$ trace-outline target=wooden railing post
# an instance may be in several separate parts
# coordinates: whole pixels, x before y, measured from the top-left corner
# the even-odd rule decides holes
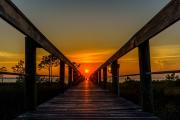
[[[112,79],[112,91],[117,95],[119,95],[119,65],[117,60],[115,60],[111,65]]]
[[[96,72],[95,75],[95,77],[97,85],[98,85],[99,81],[97,80],[99,79],[98,76],[98,72]]]
[[[64,61],[60,60],[60,82],[62,86],[62,92],[64,92],[65,86],[65,65]]]
[[[79,82],[81,77],[80,73],[76,72],[77,76],[77,80],[76,78],[77,82]]]
[[[107,87],[107,66],[103,68],[103,86],[105,90]]]
[[[73,84],[76,85],[78,81],[78,72],[75,70],[73,70]]]
[[[99,70],[98,75],[98,85],[101,85],[101,70]]]
[[[69,66],[68,69],[68,86],[70,87],[72,84],[72,67]]]
[[[36,109],[37,102],[36,85],[36,76],[35,78],[36,72],[36,49],[37,43],[29,37],[26,37],[25,40],[25,75],[26,73],[25,80],[25,107],[27,111],[31,111]]]
[[[96,81],[95,74],[93,74],[90,78],[90,80],[92,80],[95,85]]]
[[[141,93],[142,95],[141,100],[143,108],[144,111],[149,112],[153,112],[153,99],[152,84],[151,71],[150,58],[150,54],[149,41],[146,41],[140,45],[139,48],[139,59],[140,73],[141,89]]]
[[[73,82],[75,82],[76,78],[76,72],[77,71],[73,70]]]

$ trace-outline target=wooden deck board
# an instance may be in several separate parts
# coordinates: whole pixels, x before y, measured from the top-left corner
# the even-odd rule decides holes
[[[30,112],[21,115],[16,119],[19,120],[60,120],[58,119],[65,120],[78,119],[83,120],[81,119],[88,120],[96,119],[99,120],[101,119],[106,120],[111,119],[117,120],[115,119],[122,120],[159,120],[158,118],[149,113],[142,112],[141,108],[138,106],[122,98],[114,96],[106,90],[102,90],[102,89],[97,87],[94,85],[89,81],[84,81],[84,82],[75,87],[71,89],[70,89],[63,94],[61,94],[45,103],[40,105],[37,109],[36,111]]]

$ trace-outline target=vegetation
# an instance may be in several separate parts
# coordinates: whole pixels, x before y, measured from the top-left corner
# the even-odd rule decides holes
[[[155,114],[160,117],[161,120],[179,120],[180,118],[180,80],[179,76],[174,73],[169,74],[165,75],[165,80],[163,81],[153,81],[153,88],[154,102]],[[23,82],[18,82],[16,83],[8,83],[0,84],[0,118],[2,120],[10,120],[14,118],[18,115],[24,112],[24,87]],[[136,104],[141,105],[141,96],[140,83],[139,81],[135,81],[130,77],[129,76],[125,78],[125,82],[120,84],[120,95],[125,98],[135,103]],[[40,104],[44,102],[54,96],[58,94],[61,89],[62,89],[61,84],[57,83],[52,83],[50,84],[46,82],[42,83],[43,82],[37,82],[37,84],[38,104]],[[51,76],[52,78],[52,68],[58,66],[59,64],[59,60],[55,57],[53,55],[49,55],[47,56],[43,56],[39,65],[38,66],[39,69],[48,69],[49,73],[49,79],[50,83],[52,81]],[[12,67],[13,72],[24,74],[25,73],[24,62],[23,60],[20,60],[16,65]],[[0,72],[6,72],[8,68],[4,67],[0,67]],[[22,81],[25,77],[20,75],[17,79]],[[81,65],[79,64],[73,63],[77,68]],[[109,89],[113,86],[109,83],[108,85]],[[2,80],[3,82],[3,76],[1,75]],[[111,70],[108,71],[111,72]]]
[[[23,74],[25,73],[24,61],[22,60],[20,60],[16,65],[12,67],[13,72]],[[23,80],[24,79],[24,75],[19,75],[17,78],[17,82],[19,82]]]
[[[13,71],[13,72],[22,74],[17,77],[17,82],[15,83],[5,83],[1,84],[0,82],[0,99],[0,120],[10,120],[16,117],[20,114],[24,112],[25,112],[24,105],[24,75],[23,75],[25,72],[24,62],[23,60],[19,60],[17,64],[16,64],[11,68]],[[45,82],[40,81],[41,77],[39,77],[39,81],[36,82],[37,86],[37,99],[38,104],[40,104],[46,101],[55,96],[62,91],[63,88],[61,84],[57,82],[53,83]],[[39,65],[38,64],[39,69],[48,68],[50,74],[49,75],[49,81],[52,74],[52,67],[60,65],[59,64],[59,60],[55,57],[53,55],[49,55],[47,56],[43,56],[41,61]],[[4,67],[0,67],[0,72],[6,72],[8,68]],[[1,75],[2,80],[3,82],[3,75]]]
[[[24,61],[22,60],[20,60],[16,65],[12,67],[13,72],[18,73],[24,74],[23,73],[25,72]]]
[[[53,67],[57,67],[58,66],[60,62],[57,57],[56,57],[52,55],[47,55],[49,56],[43,56],[41,60],[41,61],[38,66],[39,70],[44,69],[48,69],[49,75],[49,82],[52,82],[52,69]]]
[[[180,80],[175,80],[177,81],[171,80],[166,80],[164,81],[153,81],[153,86],[154,102],[155,114],[161,118],[161,120],[179,120],[180,118]],[[132,101],[136,104],[137,104],[141,105],[140,92],[140,82],[130,80],[132,81],[127,81],[121,84],[120,85],[120,95],[131,101]]]
[[[18,116],[18,115],[23,113],[24,111],[25,113],[24,106],[24,86],[22,82],[20,83],[8,83],[0,84],[0,120],[11,120]],[[37,93],[38,99],[37,97],[38,103],[39,104],[40,104],[50,99],[60,93],[61,89],[62,89],[61,84],[57,83],[50,83],[52,84],[46,83],[37,83]]]
[[[7,70],[7,68],[5,67],[1,67],[0,70],[0,72],[6,72]],[[3,74],[0,74],[0,78],[1,78],[3,84],[4,77]]]
[[[81,64],[75,63],[77,62],[72,62],[76,68],[80,68]]]
[[[168,74],[165,76],[166,80],[174,80],[175,81],[179,79],[179,76],[177,75],[174,74],[176,73],[170,73],[172,74]]]

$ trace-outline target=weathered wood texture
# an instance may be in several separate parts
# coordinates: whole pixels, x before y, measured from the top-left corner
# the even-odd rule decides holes
[[[60,83],[61,83],[63,87],[62,87],[64,91],[65,85],[65,65],[64,61],[60,61]]]
[[[67,64],[72,67],[72,68],[77,70],[75,66],[70,62],[70,60],[65,57],[50,41],[34,26],[20,10],[9,0],[0,0],[0,17],[2,18],[10,24],[20,31],[25,35],[29,37],[35,41],[43,48],[49,52],[65,62]]]
[[[142,96],[141,103],[142,101],[143,110],[147,112],[153,112],[153,99],[152,82],[151,72],[150,57],[150,52],[149,41],[146,41],[140,45],[138,51],[139,49],[139,61],[140,75],[141,87],[142,91],[141,89]]]
[[[107,67],[104,67],[103,70],[103,88],[106,89],[107,85]]]
[[[143,112],[142,112],[140,107],[122,98],[114,96],[107,91],[96,87],[91,82],[86,80],[86,81],[71,89],[70,89],[63,94],[61,94],[53,99],[39,106],[36,111],[32,112],[29,112],[19,116],[16,120],[59,120],[57,119],[64,120],[69,120],[73,119],[80,120],[112,120],[114,119],[119,120],[159,120],[158,118],[149,113]]]
[[[98,83],[100,86],[101,82],[101,78],[102,80],[101,75],[101,70],[99,70],[98,73]]]
[[[117,60],[113,61],[113,63],[111,65],[112,79],[112,91],[117,95],[119,95],[119,65]]]
[[[73,71],[73,82],[75,82],[77,78],[77,73],[74,69]]]
[[[69,65],[68,70],[68,86],[70,87],[72,84],[73,75],[71,74],[73,74],[72,69]]]
[[[95,75],[95,80],[97,84],[99,83],[98,78],[98,72],[96,72]]]
[[[171,0],[169,4],[165,7],[154,17],[140,30],[121,48],[112,56],[103,64],[97,69],[97,71],[102,68],[110,64],[115,60],[121,57],[126,54],[133,49],[137,47],[142,43],[147,40],[148,40],[156,35],[168,27],[176,22],[180,19],[180,0]]]
[[[36,108],[36,99],[37,101],[36,92],[36,77],[35,79],[36,71],[36,51],[37,43],[30,38],[28,37],[26,37],[25,40],[25,75],[26,73],[25,80],[25,106],[28,111],[33,110]]]

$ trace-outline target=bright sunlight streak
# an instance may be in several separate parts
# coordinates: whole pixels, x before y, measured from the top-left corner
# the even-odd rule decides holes
[[[89,69],[85,69],[85,73],[89,73]]]

